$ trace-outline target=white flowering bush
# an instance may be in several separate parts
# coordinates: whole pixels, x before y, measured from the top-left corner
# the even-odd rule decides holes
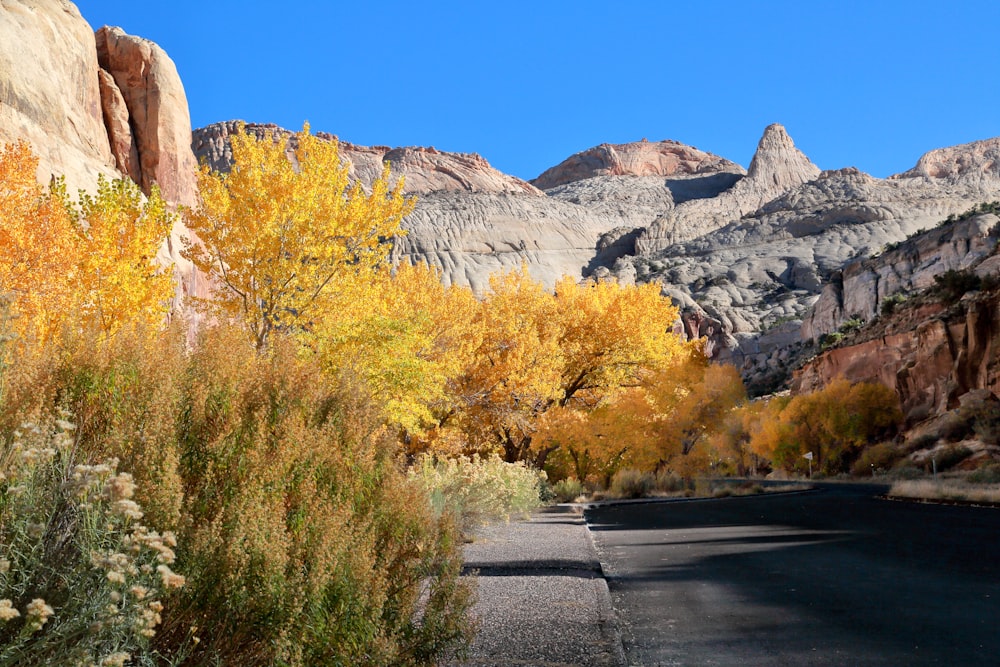
[[[532,468],[521,462],[507,464],[496,455],[486,458],[472,457],[440,458],[426,453],[419,458],[409,472],[410,478],[426,491],[436,512],[440,514],[449,511],[459,518],[465,529],[494,520],[509,520],[512,515],[524,515],[539,506],[542,487],[546,479],[545,472]]]
[[[172,533],[160,534],[142,524],[142,508],[132,498],[136,486],[128,473],[118,472],[116,459],[92,466],[73,463],[73,425],[64,419],[45,426],[23,424],[0,455],[0,665],[157,665],[149,642],[161,621],[162,599],[169,589],[184,585],[184,578],[171,570],[176,542]]]

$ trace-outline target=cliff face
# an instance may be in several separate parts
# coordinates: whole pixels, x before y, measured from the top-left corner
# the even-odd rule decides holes
[[[1000,293],[994,292],[989,294],[971,293],[956,304],[929,304],[906,313],[889,329],[882,334],[860,343],[827,351],[806,364],[794,374],[793,391],[806,392],[821,388],[834,379],[841,376],[853,381],[878,381],[897,392],[907,422],[912,423],[959,406],[959,397],[972,390],[985,389],[1000,395]]]
[[[153,43],[124,33],[121,29],[104,27],[95,34],[74,5],[65,0],[4,0],[0,22],[0,143],[28,140],[40,160],[38,179],[47,184],[52,176],[65,176],[69,192],[94,189],[99,175],[111,178],[130,177],[147,193],[155,182],[166,199],[173,204],[194,205],[196,196],[195,162],[191,147],[190,115],[179,75],[166,53]],[[174,265],[179,278],[178,301],[184,293],[204,294],[203,281],[180,255],[180,237],[185,231],[179,224],[158,254],[161,262]]]
[[[99,69],[94,33],[73,4],[66,0],[10,0],[4,1],[0,19],[0,142],[9,143],[22,139],[29,141],[40,160],[38,179],[47,184],[52,174],[65,176],[70,192],[92,186],[99,173],[111,177],[117,175],[102,114],[102,97],[98,75]]]

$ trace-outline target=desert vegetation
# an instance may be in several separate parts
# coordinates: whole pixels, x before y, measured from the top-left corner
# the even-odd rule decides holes
[[[334,143],[315,141],[306,128],[296,136],[294,161],[280,142],[233,134],[233,170],[225,175],[201,170],[199,206],[180,213],[195,235],[183,252],[211,281],[212,293],[177,310],[172,274],[153,260],[177,219],[154,189],[146,197],[130,181],[100,181],[95,193],[71,198],[59,180],[45,188],[34,183],[36,160],[25,143],[0,151],[0,617],[0,663],[50,664],[55,654],[90,664],[433,664],[466,648],[475,629],[467,613],[474,597],[472,582],[461,575],[461,540],[480,522],[521,516],[546,497],[757,494],[760,486],[706,485],[698,477],[805,471],[805,454],[813,451],[818,472],[833,475],[887,454],[867,446],[891,437],[899,419],[894,396],[882,387],[839,382],[811,395],[750,402],[735,367],[709,364],[699,343],[673,333],[678,311],[656,286],[564,279],[548,291],[524,267],[493,276],[488,293],[477,299],[468,288],[445,286],[434,268],[389,264],[390,243],[413,204],[386,170],[368,191],[351,182]],[[993,435],[995,418],[989,411],[963,416],[965,427]],[[189,311],[200,317],[197,329],[185,320]]]

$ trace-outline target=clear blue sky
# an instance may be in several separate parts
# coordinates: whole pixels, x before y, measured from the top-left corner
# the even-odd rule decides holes
[[[356,144],[423,145],[449,151],[478,152],[499,169],[528,180],[572,154],[603,142],[674,139],[747,165],[765,125],[782,122],[799,147],[822,169],[854,166],[880,177],[908,169],[926,150],[1000,135],[1000,1],[865,0],[753,2],[667,0],[454,2],[297,0],[284,3],[174,0],[168,2],[79,0],[76,5],[95,29],[107,23],[157,42],[174,60],[184,82],[194,127],[235,118],[299,129],[307,119],[315,131],[328,131]]]

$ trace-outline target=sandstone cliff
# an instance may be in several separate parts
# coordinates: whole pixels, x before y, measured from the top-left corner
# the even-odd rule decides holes
[[[0,142],[9,143],[22,139],[29,141],[40,160],[38,177],[41,182],[48,183],[52,175],[65,175],[69,190],[92,187],[99,173],[113,178],[117,173],[102,115],[102,97],[98,74],[99,70],[94,32],[69,0],[4,0],[0,17]]]
[[[547,170],[531,182],[534,186],[545,190],[569,183],[601,176],[651,176],[678,177],[709,174],[728,173],[743,176],[746,172],[742,167],[726,159],[671,140],[653,142],[643,141],[624,144],[602,144],[571,156],[558,165]]]
[[[766,203],[804,183],[813,180],[821,172],[794,144],[784,127],[773,123],[765,129],[746,175],[729,189],[711,198],[697,198],[682,203],[656,220],[637,241],[637,251],[642,254],[653,254],[671,245],[705,234],[755,211]]]
[[[843,377],[854,382],[875,381],[892,388],[898,395],[906,419],[910,424],[957,407],[962,396],[972,390],[985,389],[1000,396],[1000,293],[987,293],[970,293],[957,304],[933,303],[914,308],[897,317],[893,325],[884,326],[881,333],[859,343],[826,351],[795,372],[792,391],[803,392],[821,388],[837,377]]]
[[[146,193],[154,182],[159,185],[165,198],[175,204],[194,204],[196,194],[189,109],[179,75],[169,57],[153,43],[106,26],[95,34],[73,4],[64,0],[4,0],[0,20],[0,143],[27,139],[40,159],[38,179],[46,184],[53,175],[64,175],[70,192],[94,189],[98,176],[132,178]],[[185,231],[178,225],[160,252],[160,261],[175,266],[180,278],[178,295],[204,292],[201,279],[179,255],[179,237]]]

